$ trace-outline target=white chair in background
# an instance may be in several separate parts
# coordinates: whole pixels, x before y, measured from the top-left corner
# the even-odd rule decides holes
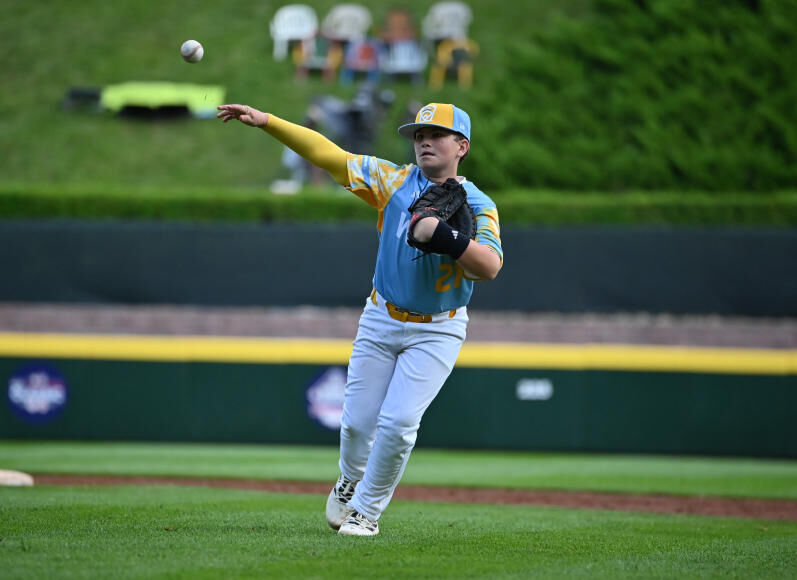
[[[422,22],[422,35],[433,42],[448,38],[467,38],[469,25],[472,21],[472,12],[469,6],[461,2],[453,1],[444,1],[432,5]]]
[[[365,38],[372,24],[372,18],[370,10],[366,7],[358,4],[338,4],[332,8],[324,18],[321,27],[322,34],[328,38],[346,42]]]
[[[279,8],[270,22],[270,31],[274,44],[273,56],[275,60],[284,60],[288,55],[290,43],[294,41],[300,41],[314,36],[318,30],[318,19],[315,11],[312,7],[302,4],[291,4]]]

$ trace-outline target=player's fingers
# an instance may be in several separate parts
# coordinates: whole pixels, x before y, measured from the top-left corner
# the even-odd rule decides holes
[[[223,113],[234,115],[240,114],[245,112],[246,107],[241,105],[233,104],[224,104],[226,105],[221,105],[216,108]]]
[[[241,111],[230,109],[222,109],[216,116],[221,119],[225,122],[229,121],[230,119],[239,118],[242,116],[243,112]]]

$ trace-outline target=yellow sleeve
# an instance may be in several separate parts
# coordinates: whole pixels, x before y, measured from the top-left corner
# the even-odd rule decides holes
[[[319,133],[310,129],[284,120],[269,113],[268,120],[264,130],[302,157],[306,159],[316,166],[329,172],[336,182],[343,186],[349,186],[347,163],[347,153],[334,143]]]

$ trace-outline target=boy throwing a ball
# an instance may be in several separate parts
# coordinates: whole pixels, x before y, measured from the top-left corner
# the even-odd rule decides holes
[[[465,338],[468,319],[467,308],[476,280],[494,280],[502,266],[503,258],[497,209],[492,200],[464,177],[458,175],[459,164],[470,152],[471,120],[463,110],[451,104],[431,103],[419,110],[415,122],[399,127],[399,134],[413,141],[416,163],[400,166],[376,157],[348,153],[317,132],[246,105],[235,104],[221,105],[217,116],[225,122],[233,120],[261,129],[312,163],[328,172],[335,181],[375,208],[380,238],[372,290],[365,302],[349,363],[340,438],[340,475],[327,500],[326,517],[330,526],[342,535],[372,536],[379,533],[379,521],[403,474],[415,442],[422,417],[451,372]],[[409,208],[421,197],[443,185],[464,189],[464,196],[475,215],[476,226],[473,238],[462,235],[432,211],[415,215]]]

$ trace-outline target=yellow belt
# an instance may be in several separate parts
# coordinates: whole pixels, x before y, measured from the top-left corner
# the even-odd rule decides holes
[[[398,307],[391,303],[386,301],[385,304],[387,310],[390,317],[401,322],[427,323],[433,321],[433,315],[414,312]],[[375,305],[378,305],[376,297],[376,291],[374,288],[371,295],[371,299]],[[449,318],[453,318],[456,314],[456,309],[449,310]]]

